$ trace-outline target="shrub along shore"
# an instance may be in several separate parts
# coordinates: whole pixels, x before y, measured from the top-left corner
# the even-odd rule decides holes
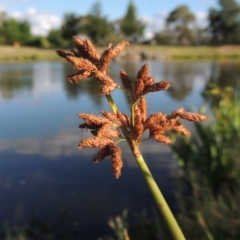
[[[125,50],[116,60],[119,61],[123,60],[126,61],[127,59],[136,61],[148,59],[149,60],[154,59],[162,61],[188,60],[192,61],[195,60],[240,60],[240,46],[234,46],[232,45],[216,47],[204,46],[169,46],[137,45],[132,45],[132,47]],[[0,62],[12,62],[35,61],[41,61],[45,60],[52,61],[60,61],[56,53],[55,55],[55,49],[46,49],[30,47],[20,47],[4,46],[0,46]]]

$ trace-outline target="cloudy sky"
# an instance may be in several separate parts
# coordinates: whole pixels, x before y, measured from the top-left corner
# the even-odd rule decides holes
[[[13,17],[19,19],[26,19],[30,22],[33,34],[40,35],[45,35],[53,28],[58,28],[61,24],[64,13],[68,13],[72,12],[80,15],[84,15],[89,12],[92,6],[98,0],[57,0],[0,0],[0,11],[4,11]],[[204,26],[206,23],[206,19],[207,13],[210,7],[217,7],[217,0],[142,0],[133,0],[134,4],[136,5],[139,18],[143,20],[147,25],[145,36],[150,37],[154,32],[158,31],[163,27],[164,21],[169,12],[178,6],[184,4],[188,6],[190,10],[197,16],[198,24]],[[105,0],[100,0],[103,14],[107,17],[108,20],[114,20],[123,16],[129,3],[129,0],[111,0],[113,1]]]

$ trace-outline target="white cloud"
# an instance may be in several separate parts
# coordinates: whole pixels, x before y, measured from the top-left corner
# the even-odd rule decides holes
[[[154,16],[141,16],[140,19],[146,26],[144,34],[145,38],[149,39],[153,37],[154,35],[154,33],[156,33],[164,29],[165,19],[167,15],[167,13],[165,12],[161,12]]]
[[[0,12],[3,12],[5,8],[4,7],[1,3],[0,5]]]
[[[30,23],[31,27],[32,34],[46,36],[51,29],[55,28],[59,28],[61,24],[62,20],[60,18],[53,14],[41,12],[39,12],[35,9],[33,8],[29,8],[27,11],[23,12],[13,12],[9,15],[16,19],[21,20],[26,20]]]

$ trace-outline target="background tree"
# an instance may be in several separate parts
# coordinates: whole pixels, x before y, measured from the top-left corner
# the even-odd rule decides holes
[[[190,24],[194,24],[195,18],[194,14],[192,14],[189,10],[187,6],[183,5],[182,5],[178,7],[171,12],[170,13],[166,20],[166,23],[168,28],[172,28],[172,30],[176,38],[178,44],[184,45],[193,42],[193,34],[192,30],[190,30],[189,26]]]
[[[220,8],[219,10],[218,10],[214,8],[211,9],[208,17],[209,19],[209,26],[212,36],[212,42],[215,44],[239,44],[240,42],[240,5],[234,0],[219,0]]]
[[[67,39],[71,39],[72,42],[72,36],[73,36],[77,35],[79,30],[78,27],[79,21],[79,17],[73,13],[66,13],[64,16],[63,23],[61,27],[61,30],[63,38]]]
[[[6,18],[6,20],[5,18],[0,26],[0,37],[1,35],[0,42],[2,44],[13,44],[16,42],[20,43],[21,45],[25,45],[31,41],[32,37],[31,33],[30,24],[26,21],[22,21],[18,22],[18,21],[14,19],[10,19]]]
[[[106,17],[102,16],[102,11],[101,6],[99,2],[96,2],[92,7],[92,8],[89,14],[83,18],[82,19],[80,29],[80,33],[84,33],[90,37],[90,38],[95,44],[100,45],[105,44],[107,36],[111,33],[112,29],[112,25],[108,22]]]
[[[51,45],[51,46],[56,47],[67,47],[69,44],[68,40],[64,39],[62,34],[61,30],[57,29],[51,29],[47,37],[48,40]]]
[[[144,36],[143,35],[143,34],[145,26],[141,21],[137,19],[137,13],[136,8],[132,1],[130,1],[125,15],[121,21],[120,23],[120,27],[122,32],[125,36],[126,37],[128,37],[130,41],[136,41],[138,37]]]

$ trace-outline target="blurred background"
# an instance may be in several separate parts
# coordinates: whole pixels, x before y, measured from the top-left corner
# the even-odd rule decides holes
[[[124,148],[123,156],[124,166],[121,178],[117,180],[112,176],[110,159],[97,164],[92,164],[92,158],[96,151],[91,149],[80,150],[77,146],[80,140],[91,135],[78,129],[81,122],[77,114],[81,112],[99,114],[103,110],[110,110],[105,97],[98,94],[100,86],[92,78],[77,84],[72,84],[66,81],[66,77],[74,72],[71,66],[56,55],[55,50],[61,48],[66,49],[73,48],[72,35],[91,40],[101,53],[109,43],[115,44],[124,39],[132,43],[111,63],[108,74],[120,84],[119,69],[124,69],[134,82],[141,66],[148,62],[150,67],[150,74],[157,80],[169,80],[172,84],[168,91],[147,95],[149,114],[160,111],[168,114],[178,108],[183,107],[190,111],[201,112],[210,117],[206,123],[196,124],[187,124],[192,133],[191,139],[187,139],[170,134],[174,144],[170,146],[151,141],[144,142],[141,146],[142,152],[178,221],[187,239],[240,239],[239,179],[240,101],[240,2],[236,0],[210,0],[128,1],[69,1],[9,0],[0,2],[0,239],[8,240],[47,239],[141,239],[172,239],[161,217],[156,211],[153,200],[130,152],[124,142],[119,145]],[[129,113],[129,98],[122,90],[115,90],[112,95],[122,112]]]

